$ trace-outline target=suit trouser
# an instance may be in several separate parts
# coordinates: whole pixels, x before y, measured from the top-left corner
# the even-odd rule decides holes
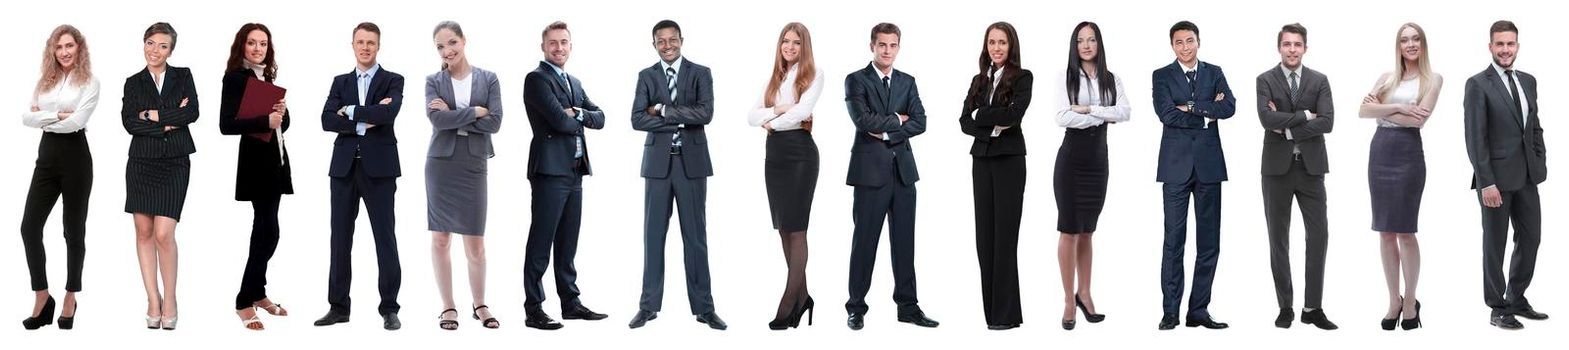
[[[1502,205],[1497,208],[1482,207],[1483,239],[1483,291],[1486,304],[1496,311],[1513,312],[1530,306],[1524,295],[1533,278],[1538,249],[1541,238],[1541,213],[1540,198],[1537,185],[1529,184],[1518,190],[1512,191],[1501,191]],[[1507,244],[1508,230],[1512,223],[1515,230],[1514,240],[1515,248],[1510,259],[1507,283],[1502,269],[1504,253]]]
[[[236,310],[252,307],[255,302],[267,298],[266,291],[266,274],[269,262],[276,250],[280,237],[280,232],[278,215],[281,199],[281,194],[271,194],[250,200],[253,207],[253,226],[250,238],[249,253],[242,277],[239,291],[236,296]]]
[[[670,155],[669,174],[664,178],[645,178],[645,221],[644,226],[645,253],[642,292],[639,306],[641,310],[656,312],[661,311],[664,287],[665,246],[673,204],[678,211],[683,245],[683,263],[686,278],[685,282],[689,305],[693,314],[698,315],[715,311],[711,288],[706,239],[706,177],[688,178],[680,155]]]
[[[1262,180],[1264,209],[1270,249],[1271,265],[1278,305],[1282,309],[1292,309],[1294,296],[1290,261],[1290,244],[1291,206],[1293,198],[1297,200],[1306,231],[1306,245],[1305,308],[1321,309],[1327,248],[1327,222],[1326,193],[1323,175],[1310,175],[1301,160],[1293,162],[1287,173],[1282,175],[1265,175]]]
[[[1013,325],[1022,323],[1018,270],[1018,243],[1026,176],[1025,157],[1021,155],[992,157],[973,157],[972,170],[975,204],[976,243],[981,275],[984,313],[988,325]]]
[[[394,208],[396,187],[396,177],[374,178],[365,173],[360,159],[355,159],[347,177],[331,177],[331,259],[328,298],[333,312],[347,314],[350,310],[350,289],[352,274],[351,255],[355,225],[362,199],[367,210],[376,248],[378,268],[378,288],[381,300],[377,310],[381,314],[395,313],[401,310],[397,298],[401,284],[401,268],[396,239]]]
[[[554,257],[555,266],[554,273],[556,290],[563,310],[572,310],[581,304],[577,296],[581,294],[575,282],[577,274],[574,264],[582,215],[582,175],[564,176],[538,175],[530,179],[532,191],[532,222],[526,243],[525,262],[525,309],[531,312],[540,310],[545,297],[541,278]]]
[[[1165,234],[1163,246],[1161,281],[1163,300],[1163,313],[1177,315],[1181,305],[1182,287],[1184,283],[1184,260],[1188,207],[1190,196],[1193,200],[1196,223],[1197,256],[1195,260],[1194,274],[1187,318],[1204,318],[1208,316],[1207,308],[1211,298],[1211,291],[1220,249],[1221,195],[1221,183],[1201,183],[1196,172],[1185,183],[1163,183],[1165,210]]]
[[[849,271],[849,299],[845,306],[850,314],[867,314],[869,307],[864,300],[870,288],[879,243],[885,217],[889,227],[890,257],[892,261],[895,284],[893,298],[901,313],[914,308],[918,304],[914,262],[914,235],[917,193],[915,186],[902,181],[898,173],[898,167],[895,163],[882,186],[854,185],[853,220],[855,227],[852,241]]]
[[[62,217],[67,259],[67,274],[66,291],[71,292],[81,291],[81,279],[84,262],[86,225],[93,178],[92,161],[84,130],[69,134],[43,132],[34,171],[26,199],[20,232],[30,276],[32,290],[39,291],[48,289],[46,250],[43,242],[44,226],[57,200],[63,198],[64,205]]]

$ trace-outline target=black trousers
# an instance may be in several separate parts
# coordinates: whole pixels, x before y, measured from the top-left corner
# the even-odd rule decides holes
[[[44,132],[39,145],[38,156],[26,199],[20,231],[30,275],[32,291],[48,290],[46,254],[43,242],[44,227],[57,200],[63,197],[64,207],[62,223],[67,250],[67,276],[66,291],[71,292],[81,291],[81,279],[85,254],[86,223],[93,178],[92,160],[84,130],[68,134]]]
[[[401,269],[396,240],[394,209],[396,186],[396,177],[374,178],[364,173],[360,160],[356,158],[347,177],[331,177],[331,256],[328,297],[333,312],[347,315],[350,311],[350,288],[352,276],[351,255],[355,225],[362,199],[369,215],[377,257],[378,269],[378,288],[381,300],[377,310],[381,314],[395,313],[400,310],[397,298],[401,284]]]
[[[1196,253],[1192,286],[1187,317],[1191,319],[1205,319],[1209,317],[1207,307],[1211,301],[1212,287],[1220,250],[1221,197],[1221,183],[1201,183],[1196,172],[1184,183],[1163,183],[1165,237],[1163,243],[1161,278],[1164,314],[1178,315],[1183,294],[1184,274],[1184,260],[1189,202],[1191,196],[1196,222]]]
[[[883,186],[855,186],[853,208],[854,233],[852,240],[849,273],[849,301],[844,305],[850,314],[867,314],[869,307],[864,300],[870,288],[879,243],[885,218],[889,228],[890,256],[892,261],[895,284],[893,298],[901,313],[916,307],[918,302],[914,264],[914,235],[917,193],[914,184],[906,185],[898,175],[898,167],[894,166]]]
[[[1524,309],[1530,306],[1524,294],[1533,277],[1541,238],[1541,208],[1538,187],[1534,184],[1529,184],[1519,190],[1511,191],[1501,191],[1502,205],[1497,208],[1482,207],[1484,276],[1484,299],[1487,305],[1496,311],[1511,312]],[[1507,279],[1503,269],[1504,254],[1507,245],[1509,228],[1512,224],[1515,231],[1514,238],[1515,248],[1510,258]],[[1481,191],[1477,191],[1479,200]]]
[[[984,313],[988,325],[1013,325],[1022,324],[1018,270],[1018,244],[1026,175],[1025,157],[1021,155],[992,157],[974,157],[972,165],[977,251],[980,264]]]
[[[1296,160],[1286,174],[1275,176],[1265,175],[1262,180],[1264,208],[1270,250],[1271,266],[1278,306],[1283,309],[1290,309],[1295,304],[1290,259],[1290,247],[1291,205],[1294,198],[1298,203],[1305,229],[1305,282],[1306,286],[1304,308],[1321,309],[1327,251],[1327,196],[1324,183],[1324,175],[1309,175],[1301,160]]]
[[[254,212],[248,259],[243,274],[239,291],[236,297],[236,310],[252,307],[254,302],[267,298],[265,289],[268,264],[275,252],[279,241],[279,228],[278,213],[282,194],[272,194],[251,200]]]
[[[572,310],[581,304],[577,296],[581,294],[575,282],[577,275],[574,263],[582,215],[582,175],[566,176],[555,176],[541,175],[530,179],[532,190],[532,222],[526,242],[525,263],[525,309],[529,311],[539,311],[545,298],[542,282],[543,275],[554,257],[555,268],[554,272],[555,284],[562,310]]]
[[[645,219],[644,232],[645,252],[642,291],[639,310],[661,312],[665,278],[665,246],[672,209],[678,210],[683,250],[683,264],[685,271],[685,284],[689,304],[692,314],[699,315],[714,311],[708,256],[706,225],[706,177],[688,178],[680,155],[671,155],[670,159],[669,172],[665,178],[645,178]]]

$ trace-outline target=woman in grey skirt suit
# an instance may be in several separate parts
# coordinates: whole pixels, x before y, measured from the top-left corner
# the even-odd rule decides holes
[[[425,86],[426,112],[433,130],[425,168],[428,222],[428,229],[433,233],[432,256],[437,283],[444,309],[439,316],[438,327],[448,330],[456,330],[458,313],[453,300],[450,243],[452,233],[462,235],[468,266],[473,316],[487,328],[498,328],[499,324],[484,303],[485,277],[485,252],[483,235],[486,224],[488,159],[494,155],[489,135],[499,131],[502,115],[501,94],[496,74],[470,65],[465,54],[466,39],[458,23],[447,21],[437,25],[433,35],[435,46],[442,60],[442,70],[427,77]]]

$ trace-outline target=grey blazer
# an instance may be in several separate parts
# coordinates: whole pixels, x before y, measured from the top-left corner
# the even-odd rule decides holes
[[[427,157],[447,157],[452,155],[456,143],[465,138],[472,156],[494,157],[494,150],[489,135],[498,132],[501,125],[503,113],[499,83],[495,73],[473,66],[470,78],[472,84],[471,97],[468,108],[439,111],[426,108],[426,115],[430,119],[433,131]],[[425,105],[438,98],[447,102],[449,108],[455,108],[454,91],[450,74],[444,69],[426,77],[425,88]],[[476,119],[474,107],[484,107],[489,109],[489,116]],[[459,138],[458,130],[465,131],[469,136]]]
[[[1290,92],[1289,82],[1278,64],[1256,78],[1258,116],[1265,130],[1261,163],[1262,175],[1283,175],[1288,172],[1293,161],[1293,146],[1300,150],[1305,168],[1310,175],[1322,175],[1328,172],[1327,153],[1323,135],[1332,132],[1334,121],[1334,108],[1329,81],[1324,74],[1304,66],[1298,81],[1298,91],[1294,97]],[[1313,121],[1307,121],[1305,113],[1309,109],[1317,115]],[[1285,133],[1275,133],[1276,128],[1290,131],[1292,139],[1287,140]],[[1267,105],[1273,101],[1277,110],[1272,112]]]
[[[1490,64],[1486,70],[1468,79],[1465,86],[1464,105],[1465,144],[1474,173],[1471,185],[1473,189],[1481,189],[1495,184],[1500,191],[1520,190],[1528,184],[1539,184],[1547,178],[1545,143],[1538,113],[1536,79],[1532,75],[1517,71],[1516,76],[1525,100],[1521,102],[1528,112],[1524,117],[1526,125],[1521,125],[1522,116],[1519,110],[1515,108],[1508,88]]]

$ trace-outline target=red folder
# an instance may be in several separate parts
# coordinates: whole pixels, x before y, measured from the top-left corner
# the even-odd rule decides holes
[[[237,120],[245,120],[257,118],[267,118],[273,111],[273,105],[284,98],[287,90],[257,78],[249,78],[246,83],[245,92],[236,116]],[[253,133],[247,135],[270,143],[274,133],[270,131],[263,133]]]

